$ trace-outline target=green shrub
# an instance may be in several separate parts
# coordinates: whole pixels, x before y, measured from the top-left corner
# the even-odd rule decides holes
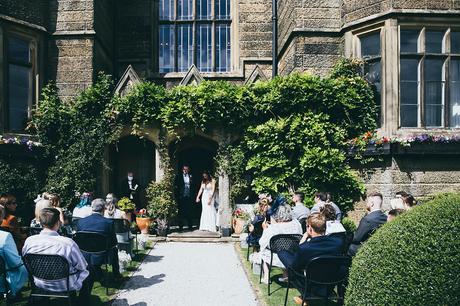
[[[401,306],[438,305],[460,305],[460,241],[458,237],[460,230],[460,194],[449,194],[440,196],[406,213],[379,229],[363,246],[353,260],[346,297],[346,306],[354,306],[394,305]]]
[[[342,219],[342,223],[347,233],[354,233],[352,232],[356,231],[357,227],[353,220],[352,220],[347,217],[346,217]]]

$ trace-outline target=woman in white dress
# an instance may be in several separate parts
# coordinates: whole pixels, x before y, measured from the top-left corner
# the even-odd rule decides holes
[[[202,212],[201,214],[199,230],[207,231],[216,232],[216,210],[214,205],[216,188],[216,182],[211,176],[209,172],[205,171],[203,173],[201,185],[199,192],[196,198],[196,203],[200,203],[200,198],[201,196]]]

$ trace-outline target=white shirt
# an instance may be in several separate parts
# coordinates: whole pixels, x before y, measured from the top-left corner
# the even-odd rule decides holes
[[[295,204],[295,205],[292,209],[292,217],[295,219],[300,220],[300,219],[308,217],[309,213],[310,215],[310,211],[303,203],[299,202]]]
[[[34,254],[60,255],[68,260],[70,269],[70,273],[76,273],[69,276],[69,290],[80,290],[82,286],[83,281],[88,277],[89,273],[87,269],[87,263],[76,243],[72,239],[61,236],[56,232],[48,229],[43,229],[39,235],[33,235],[26,239],[22,252],[23,256],[29,253]],[[34,280],[37,287],[47,290],[54,291],[66,291],[66,280],[49,281],[36,278]]]
[[[90,205],[87,205],[80,208],[76,207],[75,207],[72,214],[72,217],[80,218],[84,218],[91,215],[93,213]]]
[[[107,210],[104,213],[104,217],[107,218],[116,219],[120,219],[124,217],[124,215],[123,211],[119,210],[120,209],[115,209],[114,215],[110,216]]]

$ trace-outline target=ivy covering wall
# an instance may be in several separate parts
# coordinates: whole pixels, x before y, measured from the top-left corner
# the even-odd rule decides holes
[[[173,134],[179,130],[191,133],[198,131],[231,135],[237,140],[220,148],[217,158],[219,171],[225,170],[229,173],[232,185],[232,197],[248,189],[242,176],[249,172],[252,176],[251,188],[257,192],[281,193],[292,189],[301,190],[309,194],[318,189],[331,191],[339,205],[346,209],[363,194],[363,185],[348,165],[348,141],[376,128],[376,111],[372,88],[359,74],[359,63],[344,60],[338,63],[330,76],[323,78],[306,74],[295,74],[245,86],[240,86],[224,81],[205,81],[196,86],[180,86],[169,89],[147,82],[139,84],[123,97],[113,96],[113,83],[110,77],[101,74],[96,83],[81,93],[71,101],[60,101],[56,87],[50,84],[43,91],[39,107],[33,118],[32,125],[45,151],[45,157],[52,160],[47,176],[45,190],[59,193],[64,199],[64,203],[69,204],[76,192],[96,189],[98,169],[109,166],[104,164],[104,149],[119,137],[123,126],[131,126],[134,134],[139,134],[143,128],[160,124],[162,135]]]

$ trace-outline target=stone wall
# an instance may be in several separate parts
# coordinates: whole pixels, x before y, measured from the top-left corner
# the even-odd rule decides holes
[[[341,1],[335,0],[322,0],[310,1],[288,0],[279,0],[279,36],[278,40],[279,46],[279,71],[281,75],[285,75],[295,71],[307,71],[321,75],[325,75],[335,63],[341,53],[341,42],[339,38],[341,26]]]
[[[49,10],[49,31],[51,35],[48,44],[48,64],[47,69],[48,75],[48,79],[55,81],[60,91],[60,95],[65,99],[75,95],[81,90],[92,84],[93,80],[94,39],[95,35],[94,28],[94,4],[92,0],[80,1],[82,0],[71,0],[65,1],[51,0]]]
[[[47,19],[48,21],[49,0],[0,0],[0,14],[33,24],[46,28],[48,25]]]

